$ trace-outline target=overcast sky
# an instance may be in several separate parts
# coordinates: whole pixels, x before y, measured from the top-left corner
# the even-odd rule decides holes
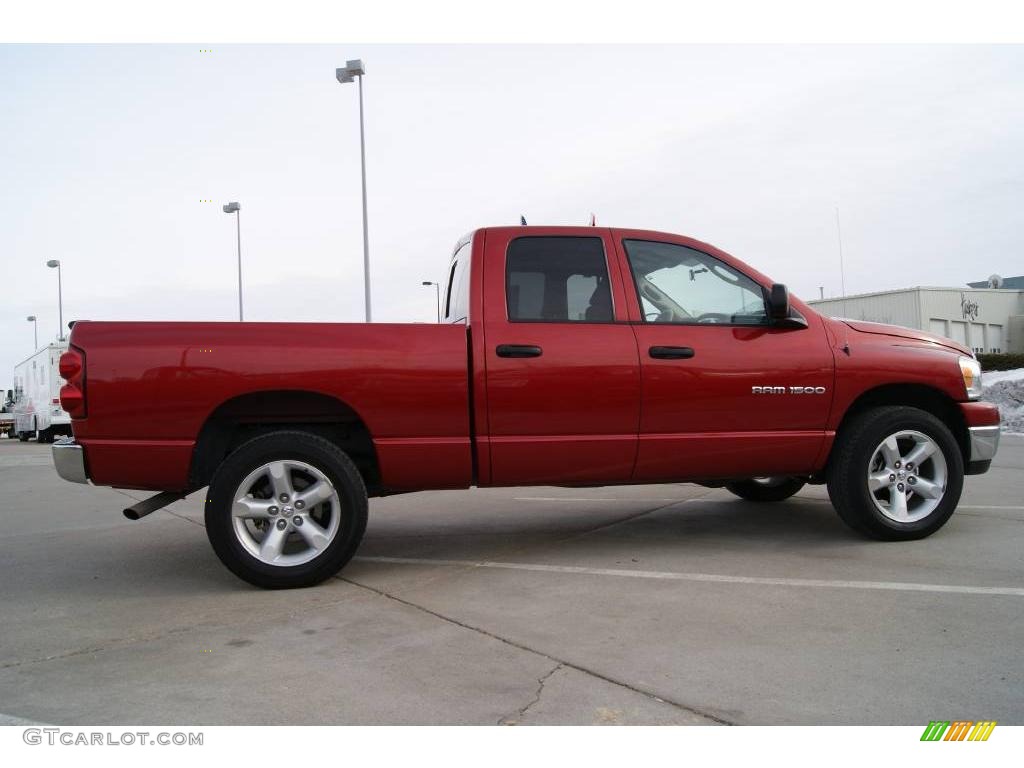
[[[4,298],[0,303],[0,385],[9,386],[13,365],[32,352],[31,313],[39,316],[40,344],[57,335],[57,275],[44,264],[54,257],[63,263],[65,319],[231,320],[237,317],[235,228],[222,203],[240,200],[246,320],[360,321],[363,313],[357,89],[334,80],[334,68],[352,57],[365,59],[370,236],[375,321],[431,321],[435,296],[420,281],[441,279],[456,238],[477,226],[519,223],[584,224],[593,211],[600,225],[644,227],[693,235],[727,250],[807,298],[840,294],[835,208],[841,211],[847,294],[918,285],[960,285],[990,274],[1024,274],[1024,47],[565,46],[561,47],[307,45],[267,46],[0,46],[0,252]]]

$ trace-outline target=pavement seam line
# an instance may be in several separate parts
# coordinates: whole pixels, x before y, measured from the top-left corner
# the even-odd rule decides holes
[[[583,530],[570,533],[560,538],[553,539],[550,544],[555,546],[567,543],[574,540],[618,525],[627,523],[649,514],[652,514],[676,505],[704,499],[717,489],[709,489],[703,494],[690,498],[677,500],[638,512],[629,514],[621,518],[611,521]],[[511,550],[510,554],[517,554],[532,551],[531,544]]]
[[[200,527],[205,530],[205,525],[184,515],[176,513],[172,511],[168,508],[163,508],[165,509],[160,510],[176,518]]]
[[[445,615],[439,612],[397,596],[382,589],[358,582],[346,576],[338,575],[334,578],[369,591],[387,599],[425,613],[443,621],[459,627],[485,636],[522,651],[536,655],[567,668],[571,669],[640,695],[655,702],[667,704],[688,713],[722,725],[733,725],[737,724],[719,716],[690,705],[684,704],[613,678],[569,661],[530,647],[482,628]]]
[[[5,670],[23,666],[67,659],[83,655],[114,650],[120,647],[162,639],[174,632],[169,632],[140,637],[129,638],[111,643],[107,645],[86,647],[44,657],[40,657],[0,664],[0,670]]]
[[[715,489],[711,489],[700,495],[685,499],[681,499],[664,504],[639,512],[631,514],[617,520],[601,524],[587,530],[572,534],[564,538],[555,540],[555,543],[560,543],[584,536],[622,524],[630,522],[646,515],[655,513],[674,506],[704,499],[713,493]]]
[[[220,613],[215,612],[201,616],[199,621],[191,625],[127,638],[113,639],[102,645],[92,646],[70,650],[48,656],[0,663],[0,671],[31,665],[74,658],[82,655],[117,651],[137,645],[159,641],[167,638],[186,634],[204,629],[225,629],[244,626],[255,623],[255,619],[219,622],[216,617]],[[271,615],[273,619],[288,619],[307,614],[307,610],[288,609]],[[308,608],[318,609],[342,603],[349,598],[345,596],[337,599],[316,603]]]
[[[41,722],[3,713],[0,713],[0,726],[28,727],[37,726],[50,726],[54,724]]]
[[[186,516],[171,511],[169,506],[156,511],[162,511],[174,517],[201,527],[205,529],[205,525],[197,521],[191,519]],[[143,501],[139,499],[121,489],[113,488],[113,490],[137,502]]]
[[[545,685],[550,677],[563,668],[563,664],[560,662],[550,670],[537,680],[538,686],[534,696],[527,704],[516,711],[516,713],[507,715],[498,720],[497,725],[517,725],[522,719],[526,712],[540,701]]]
[[[141,502],[143,500],[129,493],[122,489],[118,488],[111,488],[110,490],[125,496],[137,502]]]
[[[590,528],[569,533],[561,538],[553,539],[551,543],[560,544],[570,541],[575,538],[631,521],[640,517],[680,504],[703,499],[713,491],[709,491],[699,496],[688,499],[674,500],[666,504],[643,510],[609,522]],[[434,533],[412,534],[374,534],[368,538],[374,541],[381,540],[402,539],[435,538],[439,536],[456,538],[476,537],[480,538],[495,537],[504,537],[517,532],[513,531],[501,531],[496,533],[448,533],[440,534]],[[527,549],[520,548],[512,550],[513,553],[529,551]]]

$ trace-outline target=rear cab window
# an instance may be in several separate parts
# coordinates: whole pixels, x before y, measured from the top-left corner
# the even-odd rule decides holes
[[[472,242],[468,241],[457,248],[452,260],[444,293],[443,318],[444,322],[450,323],[465,322],[468,317],[469,298],[468,294],[470,285],[469,276],[472,247]]]
[[[600,237],[544,236],[525,236],[512,240],[508,248],[506,260],[506,301],[507,317],[510,322],[602,323],[612,322],[614,318],[608,268],[603,241]]]

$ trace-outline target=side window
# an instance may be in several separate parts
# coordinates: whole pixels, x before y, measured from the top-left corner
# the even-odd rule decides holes
[[[444,317],[448,320],[451,316],[451,306],[452,292],[454,284],[454,278],[458,263],[457,261],[453,260],[450,270],[445,294],[446,295]]]
[[[610,322],[614,319],[606,258],[601,237],[521,237],[512,241],[508,247],[506,269],[506,301],[509,320],[515,322]]]
[[[625,240],[624,243],[645,321],[652,323],[763,325],[768,323],[764,293],[760,285],[712,256],[681,245],[641,240]]]
[[[445,306],[444,317],[447,322],[458,322],[464,320],[468,317],[469,264],[471,247],[470,243],[465,243],[455,254],[449,274],[448,283],[445,292]]]

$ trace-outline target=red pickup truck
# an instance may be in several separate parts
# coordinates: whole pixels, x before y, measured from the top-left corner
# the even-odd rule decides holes
[[[77,322],[61,364],[63,407],[73,416],[74,440],[53,445],[55,467],[66,480],[162,492],[124,512],[135,519],[206,485],[207,534],[218,557],[239,577],[262,587],[309,586],[338,572],[353,555],[365,530],[368,497],[430,489],[530,485],[585,486],[689,481],[725,488],[750,501],[779,501],[809,483],[827,483],[832,503],[845,522],[864,535],[883,540],[913,540],[936,532],[955,511],[965,475],[986,472],[999,443],[999,410],[978,400],[981,370],[970,350],[948,339],[904,328],[823,317],[765,276],[713,246],[687,237],[642,230],[533,226],[478,229],[459,242],[449,265],[441,325],[160,322]]]

